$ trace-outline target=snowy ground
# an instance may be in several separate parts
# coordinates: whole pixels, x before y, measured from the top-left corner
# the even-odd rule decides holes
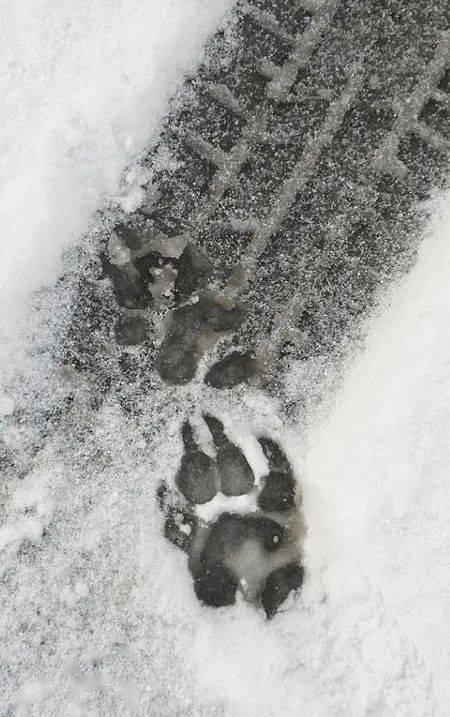
[[[415,716],[449,714],[450,618],[447,595],[450,582],[450,532],[447,519],[450,411],[449,196],[437,200],[415,269],[383,298],[380,314],[369,321],[364,350],[350,359],[341,385],[316,410],[283,429],[277,404],[255,390],[234,390],[225,399],[197,383],[179,390],[165,389],[142,399],[140,418],[125,416],[113,395],[93,414],[81,385],[73,410],[16,489],[2,485],[0,615],[0,713],[7,715],[222,715]],[[33,345],[32,324],[49,322],[30,308],[30,293],[57,277],[61,249],[74,242],[88,226],[91,212],[107,198],[120,196],[120,174],[156,129],[169,98],[185,71],[199,61],[204,40],[216,28],[226,8],[223,2],[191,0],[75,3],[62,6],[48,0],[37,5],[26,1],[2,6],[3,115],[1,165],[2,267],[0,324],[4,388],[0,398],[0,413],[7,419],[17,398],[5,389],[25,369],[42,382],[42,355]],[[179,460],[179,425],[187,408],[199,414],[204,406],[227,417],[227,427],[255,463],[253,433],[265,430],[282,440],[303,481],[309,533],[306,548],[307,579],[301,598],[270,623],[246,605],[214,611],[201,607],[193,594],[184,556],[165,542],[153,492],[162,477],[171,478]],[[49,316],[52,309],[49,298],[43,305]]]
[[[115,196],[120,202],[126,189],[120,183],[123,172],[131,161],[157,134],[162,114],[167,111],[169,100],[187,72],[195,68],[201,59],[204,43],[233,4],[232,0],[98,0],[60,3],[55,0],[4,0],[0,12],[0,64],[2,97],[0,154],[1,226],[0,263],[2,270],[0,289],[0,357],[9,355],[12,335],[20,334],[19,320],[30,292],[57,278],[61,265],[61,250],[77,241],[88,227],[92,212]]]

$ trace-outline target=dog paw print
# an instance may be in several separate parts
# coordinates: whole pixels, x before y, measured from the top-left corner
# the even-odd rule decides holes
[[[239,593],[248,601],[263,608],[268,618],[272,618],[291,592],[300,590],[303,581],[302,542],[305,533],[301,510],[301,494],[290,463],[278,443],[267,437],[259,437],[258,442],[267,462],[267,474],[257,483],[250,464],[241,449],[229,440],[219,419],[211,415],[203,415],[215,447],[215,457],[205,454],[197,444],[190,422],[185,422],[182,428],[184,451],[175,480],[176,488],[171,489],[165,484],[161,485],[158,494],[160,506],[165,516],[164,536],[188,554],[188,564],[197,598],[204,604],[213,607],[221,607],[234,604]]]

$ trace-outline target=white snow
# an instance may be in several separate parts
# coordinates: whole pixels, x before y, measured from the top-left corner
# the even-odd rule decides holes
[[[113,397],[93,413],[82,388],[62,428],[36,457],[32,469],[16,484],[0,481],[0,713],[24,715],[133,715],[171,717],[177,715],[362,717],[368,715],[418,717],[447,715],[450,696],[450,529],[447,515],[450,502],[450,325],[450,198],[447,194],[436,206],[415,268],[384,297],[382,312],[368,323],[366,347],[349,365],[341,387],[308,422],[306,434],[302,417],[288,432],[281,424],[278,404],[252,388],[219,396],[197,382],[178,392],[162,388],[143,399],[141,419],[127,416]],[[5,0],[1,12],[1,230],[0,335],[11,372],[17,370],[10,347],[26,325],[32,293],[58,275],[62,249],[77,241],[102,201],[116,201],[129,210],[140,201],[139,179],[130,168],[128,188],[120,184],[121,171],[157,131],[161,115],[186,70],[200,60],[203,43],[232,3],[215,0],[99,0],[61,3]],[[181,457],[180,425],[186,411],[210,412],[223,418],[228,436],[246,450],[257,477],[265,471],[255,437],[265,432],[282,441],[303,482],[305,511],[309,529],[306,547],[307,579],[302,594],[271,622],[241,601],[234,608],[214,611],[200,606],[194,595],[185,556],[164,539],[154,491],[162,479],[172,481]],[[1,392],[0,418],[14,411],[14,396]]]
[[[450,697],[450,528],[448,518],[450,499],[449,469],[450,463],[450,301],[450,198],[448,194],[434,210],[435,219],[422,246],[419,260],[414,270],[386,297],[384,313],[371,327],[365,352],[356,359],[338,396],[329,419],[314,432],[308,460],[309,476],[320,496],[311,530],[311,546],[334,571],[327,555],[333,548],[342,554],[336,557],[340,575],[333,576],[334,590],[338,588],[344,570],[353,571],[352,563],[380,601],[380,631],[386,615],[395,625],[395,632],[403,639],[425,675],[429,676],[429,711],[434,703],[437,715],[447,714]],[[420,709],[411,695],[402,707],[405,712],[425,714],[425,701]],[[330,517],[327,540],[322,545],[320,524],[326,517],[326,510]],[[380,654],[374,668],[379,671],[387,661],[380,642]]]
[[[202,57],[204,43],[233,4],[232,0],[49,0],[3,0],[0,12],[0,81],[1,85],[0,134],[0,361],[4,372],[9,366],[13,345],[27,329],[23,323],[32,292],[57,279],[63,249],[74,244],[88,227],[92,213],[105,202],[117,201],[125,210],[133,210],[142,198],[139,186],[140,177],[130,171],[121,185],[122,173],[130,162],[156,135],[162,115],[185,73],[193,69]]]

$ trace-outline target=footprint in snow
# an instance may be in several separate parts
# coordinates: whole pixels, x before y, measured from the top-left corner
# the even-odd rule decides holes
[[[185,422],[182,428],[184,451],[175,480],[175,489],[162,484],[158,492],[159,504],[165,515],[165,536],[188,554],[188,562],[196,595],[203,604],[213,607],[220,607],[234,604],[238,592],[248,601],[263,608],[268,618],[272,618],[291,592],[301,589],[304,574],[301,549],[305,531],[301,510],[301,493],[290,463],[278,443],[267,437],[259,437],[258,442],[267,460],[268,473],[257,485],[251,468],[243,452],[228,439],[221,421],[210,415],[203,415],[213,440],[216,454],[213,459],[197,445],[190,422]]]

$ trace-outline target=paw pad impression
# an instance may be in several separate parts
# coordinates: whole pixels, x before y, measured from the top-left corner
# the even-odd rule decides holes
[[[304,573],[301,561],[301,539],[303,535],[303,525],[299,507],[299,493],[290,463],[279,445],[270,438],[262,437],[257,440],[267,460],[268,472],[257,487],[250,464],[241,449],[229,440],[219,419],[210,415],[203,415],[213,440],[216,454],[214,458],[206,454],[196,443],[191,425],[187,420],[181,430],[185,450],[174,482],[184,501],[163,485],[158,494],[160,505],[166,516],[165,536],[189,555],[189,566],[198,599],[205,605],[219,607],[234,604],[238,591],[246,600],[262,606],[268,618],[272,618],[291,592],[301,587]],[[202,519],[202,506],[219,500],[219,515],[214,518]],[[235,505],[227,511],[226,502],[235,500],[238,496],[242,497],[239,511]]]

